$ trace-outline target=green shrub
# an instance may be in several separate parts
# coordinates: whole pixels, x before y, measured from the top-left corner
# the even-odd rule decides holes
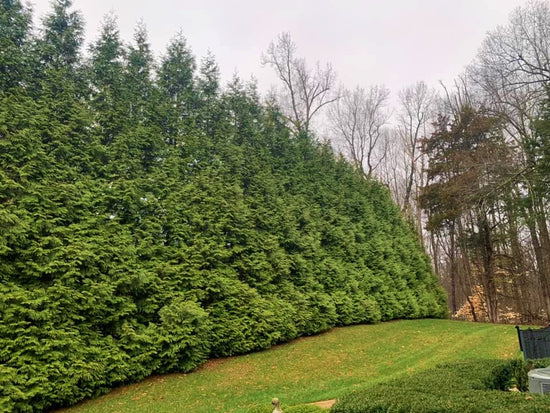
[[[331,413],[371,413],[380,412],[410,413],[439,412],[443,413],[486,412],[537,412],[550,411],[550,398],[542,396],[494,390],[495,386],[506,387],[515,375],[522,376],[524,371],[522,361],[474,360],[442,365],[434,369],[377,385],[365,390],[351,393],[341,398],[331,409]],[[499,376],[491,378],[495,372]]]
[[[162,307],[159,312],[160,322],[153,336],[159,348],[158,355],[161,365],[156,369],[160,373],[179,371],[188,372],[200,365],[209,357],[210,346],[208,341],[211,325],[208,315],[197,303],[188,301],[180,297],[176,297],[168,304]]]
[[[359,302],[360,313],[364,314],[362,322],[369,323],[376,323],[380,321],[382,317],[379,305],[378,304],[375,299],[371,297],[367,297]]]
[[[528,381],[528,373],[531,369],[546,367],[550,366],[550,359],[541,359],[524,361],[523,359],[513,359],[498,365],[487,380],[487,388],[490,389],[506,391],[511,388],[514,387],[521,391],[528,391],[529,384]]]

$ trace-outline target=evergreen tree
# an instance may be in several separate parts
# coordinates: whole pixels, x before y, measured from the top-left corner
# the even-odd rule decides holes
[[[24,86],[29,80],[29,73],[31,64],[28,53],[29,41],[31,37],[32,20],[30,10],[26,7],[18,0],[2,0],[0,3],[0,50],[3,50],[0,54],[0,91],[4,92],[11,88],[19,86]]]
[[[219,68],[215,60],[215,56],[209,51],[206,56],[201,60],[200,73],[198,80],[198,88],[200,92],[202,100],[207,101],[210,99],[214,98],[218,95],[220,86],[219,83],[219,76],[220,78]]]
[[[72,4],[72,0],[55,0],[52,4],[53,10],[43,19],[43,31],[41,45],[41,64],[56,70],[66,69],[68,75],[71,73],[79,61],[80,55],[80,50],[83,40],[84,27],[83,20],[79,12],[75,11],[70,11]]]
[[[215,125],[220,118],[219,108],[217,102],[220,90],[220,78],[219,69],[214,56],[210,52],[202,59],[197,80],[198,100],[198,108],[199,110],[197,122],[197,126],[206,133],[209,137],[214,138],[215,132],[214,133]]]
[[[125,97],[129,103],[129,116],[132,122],[144,124],[146,120],[150,118],[150,106],[154,106],[154,99],[152,79],[154,68],[154,60],[147,37],[148,37],[146,27],[142,21],[137,26],[134,35],[135,45],[130,45],[127,56],[126,71],[126,76],[123,83],[127,86],[127,96]]]
[[[127,108],[125,100],[124,79],[124,57],[126,52],[120,39],[116,18],[112,16],[106,16],[103,23],[99,39],[91,46],[91,60],[88,71],[90,80],[91,106],[94,111],[94,117],[96,124],[96,134],[101,137],[102,143],[107,146],[111,144],[115,138],[124,128],[127,122]]]
[[[49,122],[39,127],[47,152],[55,158],[54,162],[60,166],[58,174],[68,173],[67,164],[73,165],[71,180],[82,171],[90,172],[94,169],[93,160],[90,158],[94,145],[87,130],[89,115],[87,104],[83,103],[85,83],[82,69],[80,51],[83,41],[84,24],[79,12],[70,11],[71,0],[59,0],[52,4],[53,11],[45,16],[41,30],[41,35],[36,41],[35,52],[39,59],[34,76],[33,94],[41,109],[42,115],[40,119]]]
[[[184,36],[180,33],[172,39],[161,62],[157,75],[158,83],[162,98],[162,106],[158,115],[163,128],[163,133],[168,144],[181,147],[188,137],[190,128],[193,126],[194,120],[195,99],[194,84],[195,60],[187,46]]]
[[[136,44],[130,46],[125,60],[123,76],[120,86],[120,108],[123,119],[117,136],[113,138],[112,146],[109,150],[116,161],[112,163],[108,169],[113,177],[134,178],[142,175],[144,169],[152,168],[161,154],[163,143],[160,128],[157,124],[154,114],[159,102],[158,93],[153,83],[152,78],[154,67],[154,61],[147,38],[147,30],[141,22],[136,28],[134,39]],[[120,164],[126,165],[120,169]]]
[[[498,322],[497,279],[495,245],[496,241],[494,219],[499,203],[499,195],[495,188],[505,188],[506,181],[502,177],[511,175],[511,166],[513,162],[498,125],[498,119],[487,115],[468,106],[461,108],[453,120],[441,117],[436,132],[426,141],[425,150],[429,160],[428,175],[428,184],[423,189],[421,201],[424,209],[428,212],[428,228],[432,231],[448,231],[452,238],[451,247],[472,256],[484,290],[489,317],[491,321]]]

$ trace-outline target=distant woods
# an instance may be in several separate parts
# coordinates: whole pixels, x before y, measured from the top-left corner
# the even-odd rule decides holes
[[[531,1],[513,12],[508,23],[489,33],[480,48],[477,58],[467,67],[463,76],[456,81],[454,90],[445,90],[428,130],[421,142],[421,175],[416,207],[422,211],[415,222],[418,228],[423,222],[425,243],[431,251],[438,272],[449,293],[452,312],[458,316],[479,320],[499,321],[519,323],[548,322],[550,311],[550,246],[549,229],[550,171],[547,160],[550,148],[548,122],[550,58],[550,4],[544,1]]]
[[[507,23],[490,32],[480,47],[478,55],[451,88],[443,84],[439,94],[421,81],[399,92],[397,108],[388,108],[388,92],[382,85],[335,90],[332,68],[315,72],[316,85],[330,85],[324,79],[331,79],[330,88],[318,87],[328,96],[337,96],[335,101],[327,106],[327,122],[331,131],[327,136],[334,146],[365,179],[375,178],[386,185],[405,217],[416,230],[430,254],[437,273],[448,293],[451,312],[457,317],[481,321],[527,323],[548,321],[550,312],[550,233],[549,229],[550,171],[549,157],[550,151],[550,7],[549,2],[534,0],[515,10]],[[311,124],[311,118],[294,110],[294,98],[304,95],[295,87],[300,81],[291,82],[293,71],[284,72],[283,68],[304,67],[303,61],[296,58],[293,44],[286,34],[268,48],[268,55],[278,58],[266,59],[280,76],[284,87],[279,103],[293,125]],[[299,123],[292,117],[301,114]],[[280,62],[285,57],[287,65]]]
[[[0,383],[0,411],[38,411],[72,403],[155,373],[191,371],[209,358],[252,352],[301,336],[315,334],[335,326],[403,318],[442,317],[447,315],[446,299],[414,230],[403,220],[386,186],[364,175],[313,138],[309,120],[331,99],[332,74],[329,68],[310,71],[301,59],[293,60],[291,70],[281,74],[297,93],[290,112],[273,101],[262,105],[256,86],[236,78],[223,85],[213,55],[196,60],[182,34],[176,34],[160,58],[155,60],[144,24],[139,24],[130,43],[120,38],[116,19],[107,16],[96,39],[83,51],[83,19],[68,0],[57,0],[38,28],[32,27],[32,12],[17,0],[0,1]],[[272,59],[277,62],[280,48],[274,44]]]

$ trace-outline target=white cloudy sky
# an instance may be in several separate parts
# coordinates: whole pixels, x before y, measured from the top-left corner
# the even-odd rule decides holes
[[[289,31],[298,47],[298,54],[305,57],[309,63],[330,62],[338,74],[339,80],[348,87],[384,84],[395,94],[402,88],[422,79],[434,87],[440,80],[449,84],[474,57],[487,31],[507,22],[511,11],[527,0],[279,0],[275,1],[249,0],[73,0],[74,7],[82,12],[86,22],[87,41],[95,39],[104,15],[113,11],[118,17],[123,40],[130,41],[136,22],[143,18],[149,31],[150,41],[158,56],[175,33],[181,29],[198,59],[210,50],[215,54],[225,80],[237,72],[247,80],[252,74],[258,79],[261,90],[265,90],[274,80],[268,68],[264,68],[259,64],[261,54],[278,34],[284,31]],[[49,8],[49,0],[31,0],[37,17],[43,15]]]

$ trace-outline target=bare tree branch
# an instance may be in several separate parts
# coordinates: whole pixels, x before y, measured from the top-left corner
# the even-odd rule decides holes
[[[364,177],[370,177],[387,155],[387,133],[384,128],[389,118],[389,113],[386,109],[389,94],[389,90],[383,86],[372,86],[367,90],[357,87],[353,91],[342,89],[340,100],[329,110],[329,118],[332,124],[336,140],[342,144],[348,157],[356,169],[360,171]]]
[[[286,118],[296,133],[309,133],[312,118],[325,106],[337,100],[338,96],[333,93],[333,89],[336,79],[335,73],[329,64],[324,69],[317,63],[315,72],[311,70],[307,65],[304,59],[296,56],[296,47],[289,33],[283,33],[278,36],[277,41],[270,44],[266,52],[262,56],[261,63],[272,67],[283,84],[283,88],[278,95],[279,99],[279,104]]]

